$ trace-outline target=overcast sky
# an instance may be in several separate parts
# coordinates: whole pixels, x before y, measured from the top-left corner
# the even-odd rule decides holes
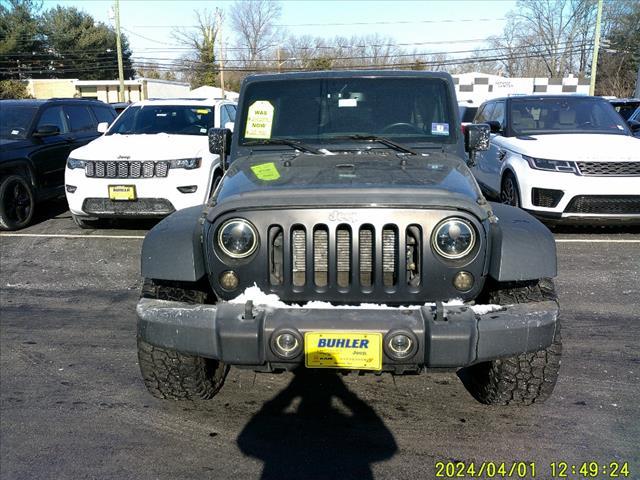
[[[374,33],[392,37],[397,43],[422,45],[408,45],[406,49],[422,52],[445,52],[482,48],[481,39],[501,33],[506,13],[515,7],[515,0],[473,1],[452,0],[446,1],[340,1],[284,0],[282,4],[282,17],[280,22],[291,34],[327,37],[359,35]],[[166,0],[120,0],[121,24],[130,42],[135,58],[176,58],[182,53],[171,37],[171,30],[177,26],[189,26],[195,23],[194,11],[219,7],[229,12],[233,5],[232,1]],[[48,9],[56,5],[73,6],[86,11],[99,21],[111,23],[112,0],[44,0],[44,8]],[[223,30],[227,45],[232,46],[233,37],[227,22]]]

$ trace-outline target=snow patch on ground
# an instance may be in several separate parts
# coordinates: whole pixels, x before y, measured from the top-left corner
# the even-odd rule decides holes
[[[341,305],[335,306],[328,302],[318,301],[311,301],[302,305],[288,304],[280,300],[279,296],[275,294],[268,294],[263,291],[255,284],[247,289],[241,294],[228,302],[232,304],[244,304],[250,300],[256,305],[274,308],[286,308],[293,309],[297,308],[312,309],[325,309],[329,308],[338,309],[372,309],[376,310],[393,309],[405,309],[416,310],[423,306],[432,307],[436,305],[433,303],[426,303],[423,305],[413,305],[401,307],[393,307],[385,304],[363,303],[359,305]],[[498,305],[475,305],[470,307],[476,314],[480,315],[504,309]],[[443,303],[444,306],[461,306],[465,303],[460,299],[453,299]]]

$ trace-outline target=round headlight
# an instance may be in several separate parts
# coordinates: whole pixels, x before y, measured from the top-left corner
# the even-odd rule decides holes
[[[476,239],[475,231],[471,224],[465,220],[456,218],[444,220],[435,230],[432,239],[432,245],[436,252],[441,256],[448,259],[460,259],[469,253],[475,245]]]
[[[225,222],[218,230],[218,242],[219,246],[224,253],[230,257],[235,258],[245,258],[252,254],[256,249],[258,245],[258,237],[254,226],[244,219],[232,219]]]

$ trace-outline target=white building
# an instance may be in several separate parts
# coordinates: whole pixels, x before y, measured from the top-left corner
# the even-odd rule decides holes
[[[488,99],[499,97],[515,95],[542,94],[589,94],[590,79],[570,76],[563,78],[535,77],[523,78],[511,78],[475,72],[453,75],[458,101],[479,104]]]

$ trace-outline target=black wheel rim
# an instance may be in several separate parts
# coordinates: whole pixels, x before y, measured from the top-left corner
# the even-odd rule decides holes
[[[518,206],[518,194],[514,183],[512,177],[508,177],[504,179],[501,195],[501,201],[506,204],[514,206]]]
[[[17,180],[13,181],[6,187],[4,199],[3,199],[5,215],[13,222],[17,224],[21,224],[27,222],[30,217],[32,206],[31,197],[27,187],[21,182]]]

